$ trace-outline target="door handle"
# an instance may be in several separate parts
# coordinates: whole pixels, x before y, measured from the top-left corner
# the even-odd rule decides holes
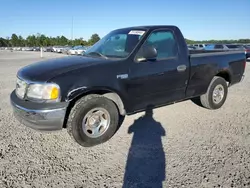
[[[182,72],[186,70],[187,66],[185,65],[179,65],[177,68],[178,73],[179,72]]]

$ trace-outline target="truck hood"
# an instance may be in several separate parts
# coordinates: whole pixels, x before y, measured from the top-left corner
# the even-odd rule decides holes
[[[19,70],[17,76],[25,80],[37,82],[44,82],[56,76],[67,72],[70,71],[84,67],[101,63],[104,63],[110,61],[110,60],[105,59],[88,57],[82,56],[72,56],[68,57],[58,58],[42,61],[28,65]]]

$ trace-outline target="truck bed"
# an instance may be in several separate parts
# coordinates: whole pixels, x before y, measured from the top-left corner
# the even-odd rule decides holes
[[[212,54],[210,53],[215,54],[219,54],[217,53],[224,54],[229,54],[239,52],[243,53],[242,52],[244,51],[240,51],[226,50],[189,50],[189,54],[208,54],[206,53]]]
[[[242,51],[230,51],[214,50],[189,50],[189,53],[191,57],[197,57],[212,56],[228,55],[237,54],[241,54],[244,52]]]
[[[222,72],[227,75],[226,77],[228,82],[230,82],[230,85],[240,82],[241,79],[244,72],[245,66],[246,61],[244,52],[238,51],[222,51],[218,52],[210,51],[206,52],[199,50],[200,53],[189,54],[190,62],[190,67],[192,67],[190,70],[190,77],[188,89],[188,95],[199,95],[202,91],[205,92],[214,75],[215,75],[219,72]],[[197,87],[199,89],[197,92]]]

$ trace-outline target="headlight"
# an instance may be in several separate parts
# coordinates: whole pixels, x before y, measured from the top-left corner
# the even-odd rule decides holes
[[[19,98],[23,99],[25,95],[26,91],[27,84],[26,83],[26,82],[18,78],[17,77],[16,86],[16,94]]]
[[[41,100],[45,100],[58,101],[60,98],[60,89],[58,85],[56,84],[48,83],[50,84],[33,84],[29,85],[27,92],[27,97],[30,99]]]

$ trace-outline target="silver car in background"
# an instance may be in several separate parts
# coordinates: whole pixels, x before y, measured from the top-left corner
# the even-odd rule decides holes
[[[76,55],[80,55],[84,53],[85,51],[86,53],[87,48],[83,46],[84,47],[79,47],[76,51]]]
[[[82,48],[82,46],[75,46],[69,50],[68,51],[68,55],[78,55],[78,51],[77,50]]]

